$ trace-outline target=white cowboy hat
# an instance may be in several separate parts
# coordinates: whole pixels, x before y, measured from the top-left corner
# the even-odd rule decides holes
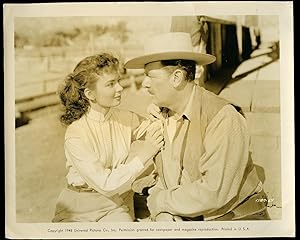
[[[144,49],[144,55],[134,58],[130,60],[125,63],[125,68],[134,69],[144,68],[145,64],[156,61],[165,60],[177,60],[175,59],[191,60],[195,61],[199,65],[204,65],[209,64],[215,61],[216,57],[212,55],[194,52],[193,50],[191,38],[189,33],[179,32],[171,32],[167,33],[161,34],[148,39],[145,44]]]

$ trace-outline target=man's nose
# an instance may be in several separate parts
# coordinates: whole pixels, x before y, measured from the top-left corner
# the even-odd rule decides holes
[[[150,88],[151,82],[151,78],[147,76],[146,75],[143,81],[142,86],[145,88]]]

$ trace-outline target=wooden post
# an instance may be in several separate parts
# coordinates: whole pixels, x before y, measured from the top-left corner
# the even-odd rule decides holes
[[[216,56],[216,60],[212,65],[211,63],[211,67],[214,72],[221,68],[222,64],[222,41],[221,24],[219,23],[211,23],[210,43],[211,43],[211,54],[215,56]]]
[[[204,17],[198,16],[200,17],[194,16],[173,16],[172,19],[171,28],[171,32],[185,32],[190,33],[194,50],[196,52],[206,53],[206,49],[208,37],[208,26],[206,22]],[[202,66],[197,66],[196,70],[195,83],[201,86],[203,86],[205,81],[206,81],[207,76],[206,72],[206,68]]]

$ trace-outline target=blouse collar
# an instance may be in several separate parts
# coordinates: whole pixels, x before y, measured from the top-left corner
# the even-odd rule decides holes
[[[93,120],[100,122],[106,122],[104,121],[109,120],[112,114],[112,108],[110,108],[108,112],[104,115],[104,114],[95,110],[90,107],[86,115],[87,115],[87,117]]]

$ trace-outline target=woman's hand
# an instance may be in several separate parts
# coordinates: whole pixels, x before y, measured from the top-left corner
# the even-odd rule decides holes
[[[143,163],[145,164],[146,162],[154,157],[164,145],[162,122],[159,120],[157,120],[154,122],[148,127],[143,147],[138,155]]]
[[[155,121],[159,119],[162,120],[164,120],[164,118],[162,114],[161,109],[156,105],[152,103],[147,107],[148,118],[152,121]]]

